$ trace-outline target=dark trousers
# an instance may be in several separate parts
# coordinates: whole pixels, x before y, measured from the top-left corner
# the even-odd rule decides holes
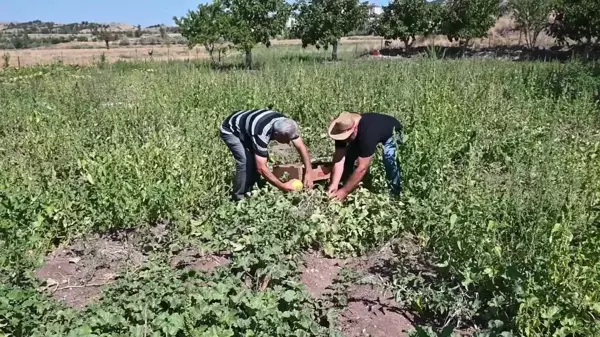
[[[233,183],[232,200],[237,201],[243,199],[246,193],[251,191],[253,185],[259,181],[260,175],[257,170],[254,154],[248,144],[244,144],[239,138],[232,134],[228,134],[221,132],[220,135],[232,154],[235,160],[235,177]]]

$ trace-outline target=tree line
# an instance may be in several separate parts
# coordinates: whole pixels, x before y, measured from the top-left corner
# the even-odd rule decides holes
[[[7,23],[5,29],[8,30],[16,30],[18,34],[53,34],[74,35],[81,34],[87,31],[94,32],[109,27],[108,25],[99,23],[86,21],[64,24],[57,24],[53,22],[45,22],[38,20],[33,21],[16,23]],[[135,26],[134,30],[117,31],[122,35],[132,38],[133,37],[139,37],[145,34],[151,34],[151,29],[158,28],[160,32],[173,33],[179,33],[179,27],[170,27],[160,24],[154,24],[143,29],[140,25]]]
[[[391,40],[401,40],[409,49],[419,36],[444,35],[452,42],[456,41],[462,46],[468,46],[473,39],[487,36],[489,30],[501,15],[510,15],[525,38],[528,47],[536,48],[537,39],[542,31],[555,38],[558,44],[596,44],[600,43],[600,1],[596,0],[441,0],[429,2],[425,0],[393,0],[384,8],[381,15],[370,14],[368,3],[357,0],[299,0],[291,5],[284,0],[213,0],[213,2],[199,5],[196,9],[179,18],[173,18],[190,47],[203,44],[213,61],[232,47],[244,51],[246,66],[251,66],[253,46],[261,43],[268,47],[272,38],[283,34],[289,27],[289,36],[301,39],[303,48],[310,45],[325,49],[332,48],[332,58],[337,60],[337,49],[341,38],[352,32],[366,28],[370,33]]]
[[[34,21],[33,22],[21,23],[8,25],[8,29],[17,29],[18,31],[14,33],[0,33],[0,49],[24,49],[70,42],[76,41],[79,42],[100,41],[104,42],[107,49],[110,49],[110,42],[119,41],[119,45],[123,46],[132,45],[130,38],[136,38],[133,44],[148,45],[173,44],[186,44],[187,42],[184,37],[178,36],[173,38],[168,35],[179,33],[179,27],[167,27],[163,25],[148,26],[144,31],[139,24],[134,30],[120,31],[111,29],[109,25],[83,22],[79,27],[87,27],[91,36],[81,35],[81,30],[77,30],[68,36],[55,36],[51,35],[57,30],[48,33],[48,36],[32,38],[29,32],[42,31],[49,29],[55,24],[51,22],[41,23]],[[159,33],[159,37],[153,36],[152,28],[158,28]],[[45,27],[41,29],[34,29],[33,27],[40,27],[41,24]],[[80,24],[70,24],[65,26],[72,27]],[[150,36],[144,36],[145,33]]]

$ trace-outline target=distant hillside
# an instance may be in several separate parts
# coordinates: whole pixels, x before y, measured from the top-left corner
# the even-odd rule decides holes
[[[37,20],[33,21],[19,23],[13,22],[9,23],[5,22],[0,24],[0,33],[8,33],[17,34],[21,33],[30,34],[69,34],[73,35],[80,34],[89,34],[95,30],[104,29],[115,33],[120,32],[124,33],[139,30],[150,32],[158,32],[162,25],[155,25],[143,28],[144,27],[123,23],[100,23],[84,21],[75,23],[70,23],[64,24],[52,22],[44,22]],[[177,27],[163,26],[168,33],[177,33]]]
[[[179,33],[179,27],[171,27],[163,25],[154,25],[144,28],[122,23],[101,23],[85,21],[65,24],[37,20],[26,22],[8,22],[0,23],[0,49],[27,49],[73,42],[79,43],[79,48],[94,48],[94,44],[85,43],[104,42],[108,48],[109,42],[116,43],[120,46],[126,46],[134,44],[138,45],[182,44],[188,43]]]

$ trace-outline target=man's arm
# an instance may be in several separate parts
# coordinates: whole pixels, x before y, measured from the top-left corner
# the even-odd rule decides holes
[[[283,191],[292,191],[295,189],[291,186],[291,182],[284,183],[277,178],[269,169],[267,165],[267,157],[263,157],[255,154],[255,159],[258,173],[262,176],[269,182],[275,186],[279,189]]]
[[[372,159],[372,155],[368,157],[358,157],[358,165],[356,169],[349,178],[345,185],[339,190],[346,195],[350,194],[358,185],[365,175]]]
[[[334,165],[333,166],[330,178],[330,184],[328,190],[330,193],[335,192],[338,188],[344,168],[346,149],[345,147],[339,147],[341,148],[336,148],[334,153],[333,160]]]
[[[313,184],[312,169],[312,165],[308,151],[301,137],[297,137],[299,138],[292,140],[292,143],[300,155],[305,167],[304,174],[304,184],[307,188],[311,188]]]

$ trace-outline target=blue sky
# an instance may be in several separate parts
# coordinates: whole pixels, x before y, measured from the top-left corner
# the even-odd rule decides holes
[[[0,0],[0,22],[20,22],[38,20],[60,23],[66,23],[86,21],[101,22],[119,22],[145,26],[162,23],[173,26],[172,16],[184,16],[189,9],[195,8],[200,4],[208,0],[83,0]],[[381,4],[388,3],[388,0],[371,0],[370,3]]]

